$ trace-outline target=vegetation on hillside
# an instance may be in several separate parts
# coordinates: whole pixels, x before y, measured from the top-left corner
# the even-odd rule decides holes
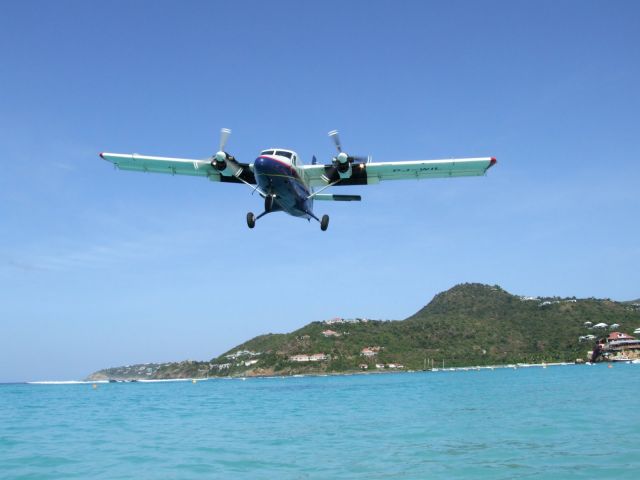
[[[585,327],[585,322],[620,324],[619,330],[629,333],[640,326],[640,309],[627,302],[616,302],[608,299],[536,298],[514,296],[497,286],[477,284],[461,284],[435,296],[431,302],[406,320],[398,321],[361,320],[339,323],[313,322],[291,333],[262,335],[250,340],[207,362],[185,362],[160,365],[150,378],[201,377],[235,375],[277,375],[342,372],[360,370],[365,364],[368,371],[392,366],[407,369],[421,369],[433,361],[435,366],[460,366],[563,361],[585,358],[593,343],[579,342],[579,336],[590,333],[602,335]],[[328,358],[318,361],[295,362],[295,355],[325,354]],[[373,347],[368,356],[363,355],[363,348]]]

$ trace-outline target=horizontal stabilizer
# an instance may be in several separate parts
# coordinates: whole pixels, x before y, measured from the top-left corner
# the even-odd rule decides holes
[[[346,195],[324,194],[317,194],[312,197],[317,200],[328,201],[361,201],[361,195]]]

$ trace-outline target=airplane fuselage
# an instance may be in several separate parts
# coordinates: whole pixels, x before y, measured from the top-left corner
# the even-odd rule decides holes
[[[305,180],[302,169],[298,168],[299,160],[296,153],[288,150],[276,149],[271,149],[262,152],[253,165],[253,171],[258,187],[267,194],[273,196],[273,204],[270,211],[283,211],[293,216],[309,219],[313,217],[313,199],[309,196],[313,193]]]

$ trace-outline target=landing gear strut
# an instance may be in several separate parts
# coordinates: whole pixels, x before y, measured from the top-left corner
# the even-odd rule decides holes
[[[255,223],[256,219],[254,214],[252,212],[248,212],[246,218],[247,224],[250,229],[252,229],[255,227]]]
[[[323,215],[321,220],[320,222],[320,226],[322,231],[326,231],[328,227],[329,223],[329,216],[325,214],[326,215]]]
[[[273,207],[274,200],[274,196],[270,194],[265,197],[265,213],[266,211],[268,213],[272,211]]]

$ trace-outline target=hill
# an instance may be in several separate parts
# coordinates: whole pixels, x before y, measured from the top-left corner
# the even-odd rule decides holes
[[[313,322],[291,333],[260,335],[207,362],[185,362],[154,365],[150,367],[134,366],[103,370],[93,374],[88,378],[168,378],[240,375],[285,375],[307,373],[333,373],[384,368],[421,369],[432,360],[435,365],[457,366],[486,365],[523,362],[570,361],[585,357],[592,344],[578,341],[580,336],[595,332],[584,326],[584,322],[620,324],[619,330],[629,333],[640,326],[640,309],[625,302],[616,302],[608,299],[544,298],[522,297],[511,294],[499,287],[479,284],[461,284],[435,296],[431,302],[406,320],[388,321],[362,319]]]

